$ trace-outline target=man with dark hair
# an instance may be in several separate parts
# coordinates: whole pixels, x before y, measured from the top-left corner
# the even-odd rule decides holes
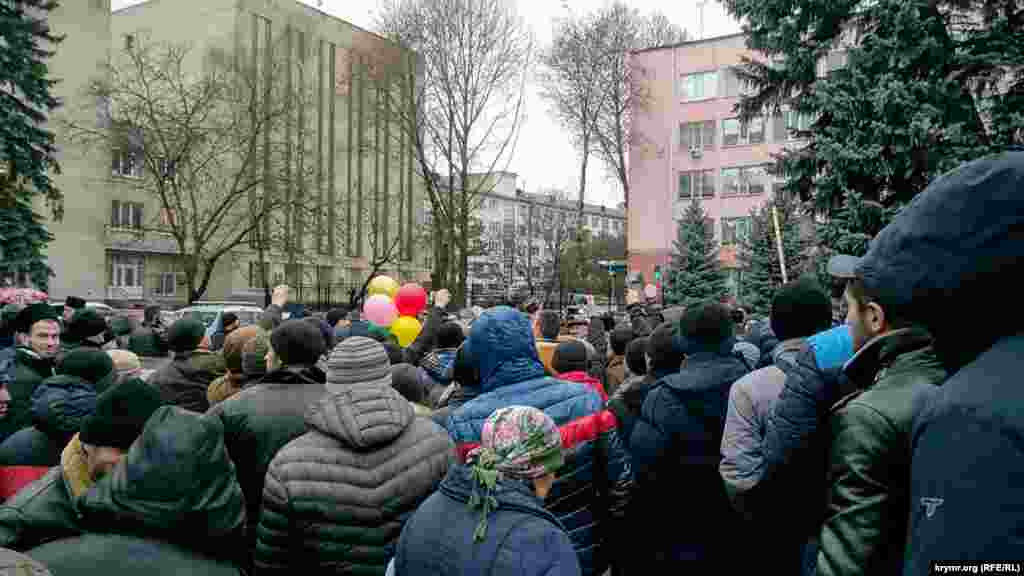
[[[161,318],[161,309],[159,305],[149,305],[144,310],[144,320],[141,326],[132,332],[128,338],[128,349],[140,357],[167,358],[169,348],[165,336],[165,327]]]
[[[581,341],[567,341],[559,343],[555,350],[552,361],[552,367],[555,372],[555,377],[561,380],[580,383],[598,392],[604,402],[609,398],[600,380],[587,372],[591,360],[586,344]]]
[[[55,311],[52,306],[44,302],[31,304],[20,311],[14,321],[14,328],[18,345],[15,351],[11,382],[9,386],[10,400],[7,416],[0,422],[0,442],[18,430],[31,426],[31,414],[30,403],[32,395],[39,384],[45,379],[55,375],[55,363],[60,350],[60,336],[61,328]]]
[[[724,565],[736,566],[735,545],[731,532],[737,521],[723,490],[718,470],[720,459],[719,448],[723,432],[730,386],[748,372],[746,365],[732,353],[734,342],[734,324],[727,308],[716,302],[709,302],[686,309],[673,336],[673,347],[687,356],[679,373],[662,378],[647,396],[630,442],[637,478],[635,505],[629,516],[637,522],[634,554],[650,563],[645,573],[672,572],[715,573]],[[652,531],[638,529],[652,517],[714,519],[709,522],[680,522],[672,530]],[[679,486],[686,486],[691,498],[680,498]]]
[[[650,336],[638,339],[644,345],[638,349],[634,349],[634,363],[638,352],[644,356],[645,369],[643,378],[627,387],[623,384],[623,389],[616,392],[610,400],[608,407],[617,417],[624,444],[629,448],[636,422],[640,418],[643,406],[648,394],[655,385],[664,378],[679,372],[684,356],[673,344],[674,327],[666,322],[657,326]]]
[[[347,306],[341,306],[343,307],[333,308],[327,312],[325,318],[328,323],[336,330],[345,327],[349,321],[348,317],[350,310]]]
[[[86,308],[87,303],[84,299],[74,296],[68,296],[63,307],[62,319],[66,326],[71,320],[75,313]]]
[[[65,325],[62,335],[62,352],[66,353],[81,347],[100,349],[113,339],[113,334],[104,318],[92,308],[82,308],[74,313],[69,321]]]
[[[167,331],[167,342],[175,355],[172,361],[154,372],[147,382],[158,389],[165,404],[179,406],[186,409],[201,413],[205,412],[209,407],[207,392],[210,383],[227,372],[222,355],[200,349],[200,345],[205,335],[205,327],[198,319],[187,317],[175,322]]]
[[[210,339],[209,351],[218,351],[222,349],[227,336],[240,327],[240,322],[236,313],[232,312],[224,312],[219,319],[219,328],[214,331]]]
[[[757,552],[750,551],[767,564],[786,567],[788,573],[799,573],[802,553],[807,537],[801,530],[793,530],[777,524],[777,515],[757,508],[755,491],[763,471],[763,451],[764,433],[771,406],[783,389],[786,373],[774,364],[782,359],[793,361],[807,338],[831,327],[831,303],[823,290],[813,280],[801,279],[787,284],[778,289],[772,301],[771,322],[773,331],[781,340],[771,352],[772,365],[757,370],[739,379],[731,388],[724,432],[721,444],[722,459],[719,470],[734,508],[745,516],[751,544],[757,547]]]
[[[626,375],[625,355],[627,346],[634,338],[634,333],[631,325],[623,325],[612,330],[610,336],[611,354],[605,371],[606,377],[606,389],[609,395],[613,395],[618,387],[624,382]]]

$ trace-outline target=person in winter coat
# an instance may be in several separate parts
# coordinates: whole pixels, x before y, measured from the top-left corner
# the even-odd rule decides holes
[[[552,363],[557,379],[580,383],[597,392],[603,401],[607,401],[608,397],[600,380],[587,372],[587,368],[591,365],[590,358],[587,348],[583,342],[575,341],[561,342],[555,350]]]
[[[609,395],[613,395],[616,389],[625,381],[626,375],[625,355],[627,346],[633,340],[635,336],[631,326],[625,325],[613,329],[609,338],[612,355],[609,357],[606,371],[606,384],[605,389]]]
[[[415,417],[412,405],[392,387],[391,368],[382,345],[368,338],[350,337],[336,347],[329,356],[327,394],[311,406],[305,415],[308,432],[285,445],[274,457],[267,472],[253,564],[255,575],[331,572],[341,565],[356,573],[383,575],[407,517],[433,492],[444,477],[453,454],[453,444],[444,430],[428,419]],[[337,513],[357,509],[358,513]]]
[[[69,322],[67,322],[61,334],[62,343],[61,348],[63,354],[81,347],[100,349],[104,348],[106,344],[114,339],[113,334],[104,318],[91,308],[84,308],[75,311]]]
[[[223,424],[227,449],[236,466],[240,485],[246,500],[249,549],[254,545],[267,468],[278,450],[290,441],[306,432],[305,414],[309,406],[322,398],[325,392],[325,374],[315,365],[326,348],[317,326],[301,320],[290,320],[282,323],[270,335],[270,346],[266,356],[268,372],[261,380],[248,384],[239,393],[212,407],[207,416],[219,419]]]
[[[452,467],[438,490],[426,500],[407,522],[399,540],[393,566],[394,575],[460,576],[467,574],[489,574],[497,576],[518,576],[579,575],[581,571],[572,543],[557,517],[544,508],[544,502],[564,461],[561,436],[555,422],[540,410],[522,405],[497,409],[485,422],[481,435],[481,445],[470,457],[469,464]]]
[[[430,389],[436,386],[430,377],[420,368],[405,363],[392,366],[391,371],[392,385],[401,396],[411,403],[417,416],[431,417],[433,411],[430,399]]]
[[[658,382],[667,377],[678,373],[685,356],[674,344],[674,326],[666,322],[658,326],[649,337],[642,339],[646,344],[644,351],[647,366],[644,376],[622,387],[615,397],[610,399],[608,407],[616,416],[619,426],[620,435],[628,450],[637,421],[641,418],[644,403],[648,395]],[[636,359],[634,350],[634,363]]]
[[[203,413],[210,407],[206,392],[210,383],[225,373],[226,369],[223,356],[199,348],[204,336],[205,328],[199,320],[192,318],[184,318],[175,322],[167,331],[167,341],[175,355],[172,361],[155,372],[148,378],[148,383],[158,389],[165,404],[178,406],[196,412]]]
[[[44,380],[33,393],[31,409],[33,426],[16,432],[0,445],[0,466],[54,466],[59,463],[61,452],[73,435],[77,433],[83,422],[95,409],[97,395],[103,393],[114,381],[116,376],[111,358],[107,353],[87,348],[79,348],[65,355],[57,367],[57,375]]]
[[[559,314],[556,310],[545,310],[538,311],[537,318],[537,330],[541,336],[536,338],[536,345],[539,356],[548,374],[552,375],[555,373],[551,365],[555,349],[563,339],[559,335],[561,327],[561,320]]]
[[[787,503],[780,509],[774,508],[776,501],[758,502],[756,489],[764,469],[763,441],[771,406],[783,389],[786,374],[779,366],[771,365],[754,371],[739,379],[731,388],[721,448],[722,459],[719,470],[732,505],[746,519],[744,529],[752,536],[748,541],[752,552],[768,565],[776,566],[791,574],[800,574],[803,551],[808,536],[804,530],[793,530],[791,524],[781,525],[777,521]],[[771,316],[772,329],[782,340],[770,354],[776,361],[793,360],[807,337],[831,327],[831,305],[825,292],[814,282],[808,279],[799,279],[780,287],[772,299]]]
[[[727,308],[719,303],[710,302],[687,308],[677,327],[674,347],[686,355],[681,371],[659,380],[647,396],[630,440],[631,455],[637,474],[636,499],[629,513],[635,537],[633,549],[640,558],[636,568],[649,564],[641,573],[650,573],[654,567],[663,572],[713,573],[725,566],[737,566],[731,530],[737,522],[718,473],[721,443],[731,385],[748,372],[746,365],[732,354],[734,325]],[[672,530],[638,532],[639,528],[655,517],[695,519],[676,524]],[[682,485],[695,497],[691,500],[678,497]]]
[[[877,235],[856,270],[871,280],[883,300],[905,308],[907,317],[923,326],[933,337],[933,349],[950,376],[941,386],[932,388],[915,408],[910,439],[910,466],[904,516],[909,521],[902,574],[913,576],[933,574],[935,562],[1019,562],[1024,533],[1021,517],[1024,501],[1017,479],[1024,478],[1024,449],[1019,440],[1024,434],[1024,391],[1019,383],[1024,367],[1021,306],[997,306],[995,316],[982,306],[1012,289],[1024,259],[1024,150],[1019,149],[975,160],[936,179]]]
[[[508,307],[497,307],[484,312],[476,322],[464,346],[476,368],[480,383],[480,395],[453,411],[446,427],[456,444],[461,459],[479,444],[483,423],[496,409],[512,405],[532,406],[543,411],[559,425],[569,450],[565,465],[561,468],[548,499],[548,510],[563,522],[570,535],[584,575],[601,574],[614,562],[618,564],[615,548],[621,541],[620,524],[631,494],[632,472],[628,456],[618,436],[614,415],[604,410],[601,395],[581,384],[546,377],[538,356],[528,317]]]
[[[132,575],[172,576],[180,574],[241,575],[239,552],[244,526],[244,501],[223,443],[223,431],[218,423],[177,407],[163,406],[154,411],[120,462],[96,480],[87,476],[81,459],[89,456],[66,455],[62,468],[25,490],[0,509],[0,516],[17,509],[24,523],[18,526],[21,538],[13,547],[48,566],[57,574],[69,576]],[[111,428],[103,434],[135,434],[137,430]],[[66,509],[74,510],[69,518],[54,514]],[[83,448],[72,444],[68,452]]]
[[[243,369],[243,349],[248,342],[261,334],[262,329],[254,325],[231,331],[224,340],[222,352],[226,369],[226,373],[210,383],[206,393],[208,402],[211,406],[223,401],[239,392],[249,379]]]
[[[60,351],[59,342],[61,328],[57,320],[57,315],[48,303],[35,303],[22,309],[15,320],[15,331],[19,344],[15,351],[12,380],[8,388],[10,399],[7,415],[0,423],[0,442],[22,429],[31,426],[31,398],[36,388],[44,379],[55,375],[55,363]]]
[[[168,357],[169,349],[165,334],[165,329],[160,316],[161,308],[157,304],[144,308],[144,320],[141,327],[132,332],[128,338],[128,349],[140,357],[164,358]]]
[[[97,398],[95,410],[83,422],[79,433],[64,447],[59,464],[38,480],[25,487],[0,507],[0,546],[23,551],[48,541],[77,535],[87,531],[82,524],[79,507],[81,499],[94,488],[115,469],[143,429],[147,420],[160,406],[160,400],[157,392],[140,380],[129,380],[109,389]]]
[[[137,324],[135,320],[127,316],[119,315],[110,319],[110,333],[114,340],[114,345],[118,349],[125,350],[129,350],[129,341],[131,333],[137,329]]]
[[[420,365],[435,382],[442,386],[450,385],[450,368],[458,348],[462,344],[464,337],[461,325],[455,322],[445,322],[438,327],[436,338],[437,342],[437,347],[423,357]]]
[[[437,400],[435,404],[437,408],[433,411],[431,418],[442,427],[446,427],[451,413],[480,394],[479,374],[471,359],[464,344],[457,351],[450,370],[452,382]]]

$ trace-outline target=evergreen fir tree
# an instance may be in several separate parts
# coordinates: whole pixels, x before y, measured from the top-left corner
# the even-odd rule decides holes
[[[743,300],[755,313],[769,315],[774,294],[783,283],[782,271],[778,253],[772,210],[773,206],[777,208],[788,280],[793,280],[807,271],[809,242],[801,236],[800,214],[796,203],[778,197],[767,202],[759,209],[751,213],[751,224],[749,237],[740,240],[739,258],[744,268],[742,278],[741,292]]]
[[[668,278],[668,283],[664,289],[665,304],[689,306],[708,300],[719,301],[727,295],[726,278],[718,260],[718,247],[713,236],[713,232],[705,223],[705,214],[699,201],[694,198],[679,223]]]
[[[29,193],[21,190],[12,197],[5,197],[0,203],[0,285],[5,280],[17,281],[20,277],[26,277],[38,289],[44,291],[48,290],[48,282],[53,273],[47,264],[43,253],[46,246],[53,238],[42,223],[42,217],[33,211]]]
[[[19,184],[24,181],[32,185],[29,194],[42,196],[47,202],[55,218],[62,217],[62,197],[51,178],[51,173],[59,173],[54,133],[46,128],[48,114],[59,106],[60,102],[51,92],[57,80],[50,78],[46,61],[54,54],[51,48],[63,39],[51,33],[47,20],[47,15],[59,5],[55,0],[6,0],[0,3],[0,44],[4,50],[3,64],[0,68],[0,160],[7,162],[7,183],[0,183],[0,195],[10,201],[25,190]]]

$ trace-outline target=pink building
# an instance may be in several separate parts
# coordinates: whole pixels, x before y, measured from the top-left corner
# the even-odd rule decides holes
[[[641,272],[645,282],[652,282],[657,265],[667,271],[678,222],[693,196],[700,200],[721,247],[718,257],[729,271],[733,291],[742,280],[736,257],[736,239],[749,231],[751,212],[770,198],[779,182],[765,171],[773,162],[772,156],[791,140],[790,130],[807,120],[786,114],[740,123],[733,109],[743,87],[731,70],[745,56],[756,56],[746,48],[744,35],[737,34],[633,52],[632,64],[642,69],[650,96],[643,109],[633,110],[632,145],[629,158],[631,189],[627,226],[631,272]]]

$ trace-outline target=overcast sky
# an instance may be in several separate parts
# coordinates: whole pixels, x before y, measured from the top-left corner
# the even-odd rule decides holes
[[[508,169],[520,176],[519,186],[530,192],[555,188],[575,191],[579,168],[579,157],[567,137],[554,122],[546,104],[539,96],[536,86],[527,85],[526,116],[518,144]],[[550,42],[553,18],[566,14],[564,4],[578,14],[609,4],[608,0],[518,0],[517,10],[534,33],[538,46],[543,47]],[[693,38],[699,36],[698,0],[627,0],[628,4],[646,13],[656,9],[665,13],[670,20],[686,29]],[[373,16],[377,6],[377,0],[299,0],[363,28],[372,29]],[[621,188],[599,162],[590,162],[586,201],[614,206],[623,200]],[[705,1],[703,38],[739,32],[739,25],[731,19],[716,0]],[[137,4],[145,0],[112,0],[112,8],[116,10],[124,6]]]

